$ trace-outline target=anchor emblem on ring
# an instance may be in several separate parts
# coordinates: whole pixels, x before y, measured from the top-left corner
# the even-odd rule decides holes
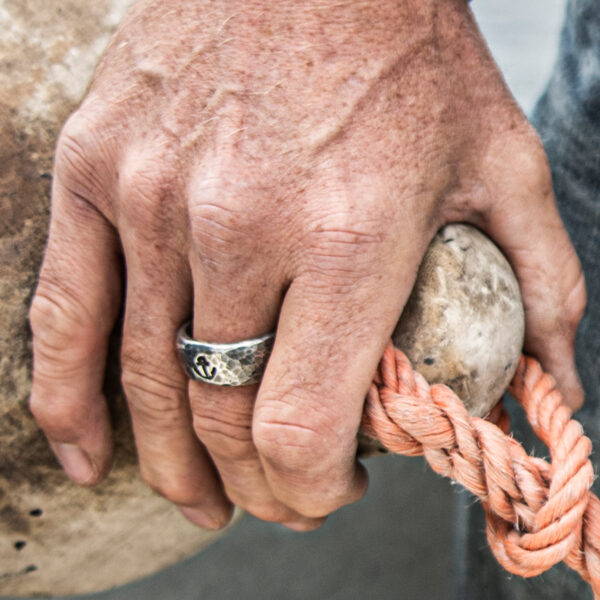
[[[204,355],[201,355],[196,357],[195,361],[196,371],[199,377],[205,380],[209,381],[213,380],[216,375],[217,371],[216,367],[211,367],[211,364]]]

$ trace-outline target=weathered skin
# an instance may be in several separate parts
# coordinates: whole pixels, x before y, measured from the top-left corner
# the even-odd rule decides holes
[[[85,90],[101,51],[130,3],[126,0],[101,0],[83,3],[77,0],[0,0],[0,231],[0,596],[85,593],[116,585],[154,571],[196,551],[214,537],[187,522],[171,504],[151,492],[140,479],[126,409],[118,390],[114,364],[109,378],[117,442],[115,466],[108,480],[92,490],[72,485],[60,469],[27,409],[31,375],[31,350],[27,313],[46,239],[53,150],[60,126],[72,111]]]
[[[523,344],[524,330],[524,312],[518,283],[510,265],[495,245],[475,228],[457,224],[444,227],[436,236],[422,262],[416,283],[393,337],[394,344],[405,352],[413,365],[430,383],[445,383],[461,398],[471,415],[485,417],[497,402],[513,376]]]

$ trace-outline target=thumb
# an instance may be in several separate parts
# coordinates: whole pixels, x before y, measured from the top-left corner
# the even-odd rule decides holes
[[[554,376],[566,402],[573,411],[578,410],[584,402],[584,392],[576,369],[574,350],[576,332],[586,306],[586,288],[581,265],[560,218],[552,189],[551,174],[540,143],[516,150],[512,147],[509,162],[511,166],[510,176],[498,166],[507,162],[495,160],[485,181],[492,185],[489,196],[495,199],[486,214],[483,227],[502,249],[511,263],[519,280],[525,309],[526,324],[525,351],[538,359],[545,370]]]

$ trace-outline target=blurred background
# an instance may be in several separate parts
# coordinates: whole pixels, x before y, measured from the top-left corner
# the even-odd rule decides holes
[[[455,524],[454,505],[463,492],[430,472],[423,460],[400,457],[384,457],[367,461],[372,484],[364,500],[331,516],[323,527],[313,533],[297,534],[276,525],[262,523],[247,516],[224,537],[196,556],[151,577],[119,589],[91,596],[77,596],[78,600],[340,600],[376,599],[442,600],[449,598],[451,589],[453,528]],[[554,60],[565,1],[559,0],[473,0],[472,8],[509,85],[526,113],[530,112],[548,77]]]

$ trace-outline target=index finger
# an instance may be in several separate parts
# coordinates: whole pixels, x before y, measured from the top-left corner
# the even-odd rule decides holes
[[[108,339],[121,303],[121,270],[118,238],[116,232],[108,222],[88,201],[71,193],[58,177],[53,188],[53,209],[48,244],[37,290],[32,303],[30,318],[33,335],[34,367],[30,407],[68,475],[79,483],[96,483],[105,476],[110,466],[112,451],[111,429],[102,390]]]

